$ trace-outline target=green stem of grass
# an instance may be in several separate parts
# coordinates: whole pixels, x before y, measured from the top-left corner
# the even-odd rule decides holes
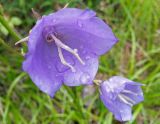
[[[0,22],[8,31],[11,35],[16,41],[20,40],[20,37],[13,28],[12,28],[4,17],[5,16],[0,15]]]

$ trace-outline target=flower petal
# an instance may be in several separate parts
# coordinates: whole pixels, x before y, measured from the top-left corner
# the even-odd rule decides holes
[[[138,85],[134,85],[134,82],[131,83],[133,84],[132,86],[130,81],[127,85],[126,83],[125,90],[127,90],[132,92],[134,93],[125,93],[126,96],[132,99],[135,103],[134,105],[139,103],[143,101],[144,99],[142,90],[140,86]]]
[[[70,42],[74,42],[81,45],[88,46],[91,52],[95,53],[98,55],[99,55],[103,54],[111,49],[114,44],[118,41],[116,37],[114,35],[110,27],[101,20],[100,18],[96,17],[95,16],[95,12],[91,10],[84,10],[69,8],[65,9],[63,9],[53,14],[48,15],[47,18],[44,18],[45,23],[52,25],[55,27],[57,34],[63,36],[65,42],[66,41],[69,39]]]
[[[50,15],[55,17],[53,18],[59,19],[63,19],[61,20],[66,19],[74,19],[75,18],[88,19],[88,18],[96,16],[96,13],[93,11],[89,9],[81,10],[83,9],[71,8],[66,8],[62,9],[54,13],[50,14]]]
[[[113,35],[112,31],[103,21],[96,17],[93,18],[89,20],[84,20],[76,21],[73,23],[69,22],[71,23],[66,24],[66,23],[59,25],[55,25],[56,32],[61,36],[63,36],[63,40],[66,41],[68,41],[68,44],[72,44],[74,42],[83,46],[89,47],[87,48],[90,49],[91,52],[96,54],[99,55],[103,54],[110,50],[112,47],[117,41],[116,37]],[[70,42],[72,43],[69,43]]]
[[[84,61],[85,65],[83,65],[78,61],[74,58],[75,63],[74,67],[76,71],[74,72],[73,72],[70,70],[68,70],[68,71],[64,73],[64,80],[63,80],[65,85],[72,86],[77,86],[81,85],[92,84],[92,82],[97,72],[98,68],[98,57],[94,55],[86,55],[88,56],[83,56],[82,59]]]
[[[114,115],[116,119],[116,120],[123,121],[127,121],[131,120],[132,117],[131,108],[129,105],[125,104],[122,102],[116,99],[117,100],[112,100],[108,98],[108,97],[103,94],[104,95],[100,95],[100,97],[105,106],[110,110],[108,111],[111,111]]]
[[[54,96],[55,92],[59,89],[62,84],[62,78],[59,76],[57,76],[57,71],[55,67],[55,61],[57,60],[57,56],[54,55],[58,54],[55,46],[53,43],[48,44],[41,35],[36,36],[35,33],[37,32],[33,32],[30,34],[29,41],[29,51],[27,54],[26,59],[23,63],[23,69],[28,73],[35,84],[44,92],[48,94],[52,97]],[[56,54],[51,54],[54,53]]]
[[[71,62],[74,67],[76,71],[77,72],[73,72],[70,70],[66,71],[64,74],[64,80],[63,80],[65,85],[72,86],[77,86],[82,85],[91,84],[97,72],[98,68],[98,56],[90,51],[90,46],[86,43],[85,45],[85,41],[81,40],[81,37],[77,37],[77,33],[71,32],[69,32],[70,30],[63,32],[64,30],[59,31],[61,32],[57,32],[61,41],[68,46],[73,49],[77,49],[78,53],[78,54],[83,61],[84,61],[85,65],[81,64],[76,57],[64,50],[63,53],[64,55],[68,53],[68,57],[69,55],[73,62]]]
[[[132,81],[126,78],[118,76],[114,76],[105,81],[100,84],[100,97],[104,104],[114,115],[117,120],[122,121],[127,121],[131,120],[132,116],[131,110],[132,112],[132,106],[144,100],[143,95],[141,88],[142,85],[138,83]]]
[[[120,121],[128,121],[132,119],[132,109],[131,111],[132,108],[128,105],[118,101],[117,100],[115,104],[116,108],[116,112],[114,114],[116,119]]]

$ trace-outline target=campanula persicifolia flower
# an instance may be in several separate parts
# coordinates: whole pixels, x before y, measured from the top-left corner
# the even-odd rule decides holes
[[[118,76],[114,76],[110,78],[109,79],[109,80],[104,81],[100,86],[100,97],[105,106],[112,112],[117,120],[122,121],[127,121],[132,119],[132,106],[135,105],[144,100],[143,93],[141,89],[142,84],[135,82],[132,81],[122,77]]]
[[[99,56],[111,49],[113,45],[118,41],[112,32],[111,28],[100,19],[101,18],[96,17],[96,13],[93,11],[88,9],[84,10],[73,8],[65,8],[53,13],[46,16],[42,16],[42,18],[38,20],[36,24],[33,28],[29,35],[28,48],[28,52],[26,55],[26,59],[23,63],[23,68],[29,75],[34,83],[44,92],[50,95],[50,96],[54,96],[55,93],[60,87],[63,83],[69,86],[74,86],[91,84],[94,78],[98,68],[98,60]]]

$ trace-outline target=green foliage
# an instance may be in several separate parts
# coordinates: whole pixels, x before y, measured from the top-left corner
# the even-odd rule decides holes
[[[100,58],[100,63],[99,72],[97,77],[102,78],[120,74],[125,76],[138,82],[142,82],[146,85],[143,87],[145,98],[145,102],[134,107],[134,114],[133,119],[130,123],[137,124],[141,123],[148,124],[152,123],[159,124],[160,122],[159,115],[160,117],[160,94],[159,90],[160,84],[160,66],[159,62],[160,58],[160,10],[159,6],[160,2],[159,0],[89,0],[51,0],[15,0],[11,2],[10,0],[1,0],[0,5],[0,123],[5,124],[9,124],[13,123],[18,124],[36,124],[40,123],[47,124],[75,123],[86,124],[90,123],[113,124],[117,123],[113,118],[112,114],[106,109],[99,99],[98,93],[98,89],[86,96],[84,96],[83,91],[84,87],[82,86],[74,88],[63,86],[53,99],[40,91],[32,82],[26,74],[22,72],[21,65],[23,58],[20,54],[20,47],[15,47],[13,44],[23,36],[23,37],[27,36],[29,31],[36,21],[33,17],[31,10],[32,7],[41,14],[47,14],[61,8],[68,2],[70,2],[69,7],[88,8],[94,9],[99,17],[100,17],[110,25],[118,38],[119,38],[119,42],[106,54]],[[94,89],[87,87],[89,92]]]

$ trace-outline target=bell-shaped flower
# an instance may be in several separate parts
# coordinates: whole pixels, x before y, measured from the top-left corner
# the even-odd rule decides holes
[[[132,119],[132,106],[135,105],[144,100],[143,93],[141,89],[142,84],[135,82],[134,82],[123,77],[118,76],[114,76],[100,84],[100,97],[105,106],[111,111],[117,120],[122,121],[128,121]]]
[[[99,56],[111,49],[113,45],[118,41],[112,32],[111,28],[100,19],[101,18],[96,17],[96,13],[93,11],[88,9],[84,10],[73,8],[65,8],[53,13],[46,16],[42,16],[42,18],[38,20],[36,24],[31,31],[29,35],[28,46],[28,52],[26,55],[26,59],[23,63],[23,68],[30,76],[33,82],[44,92],[50,95],[50,96],[54,96],[55,93],[60,87],[63,83],[69,86],[74,86],[91,84],[95,76],[98,69],[98,60]]]

